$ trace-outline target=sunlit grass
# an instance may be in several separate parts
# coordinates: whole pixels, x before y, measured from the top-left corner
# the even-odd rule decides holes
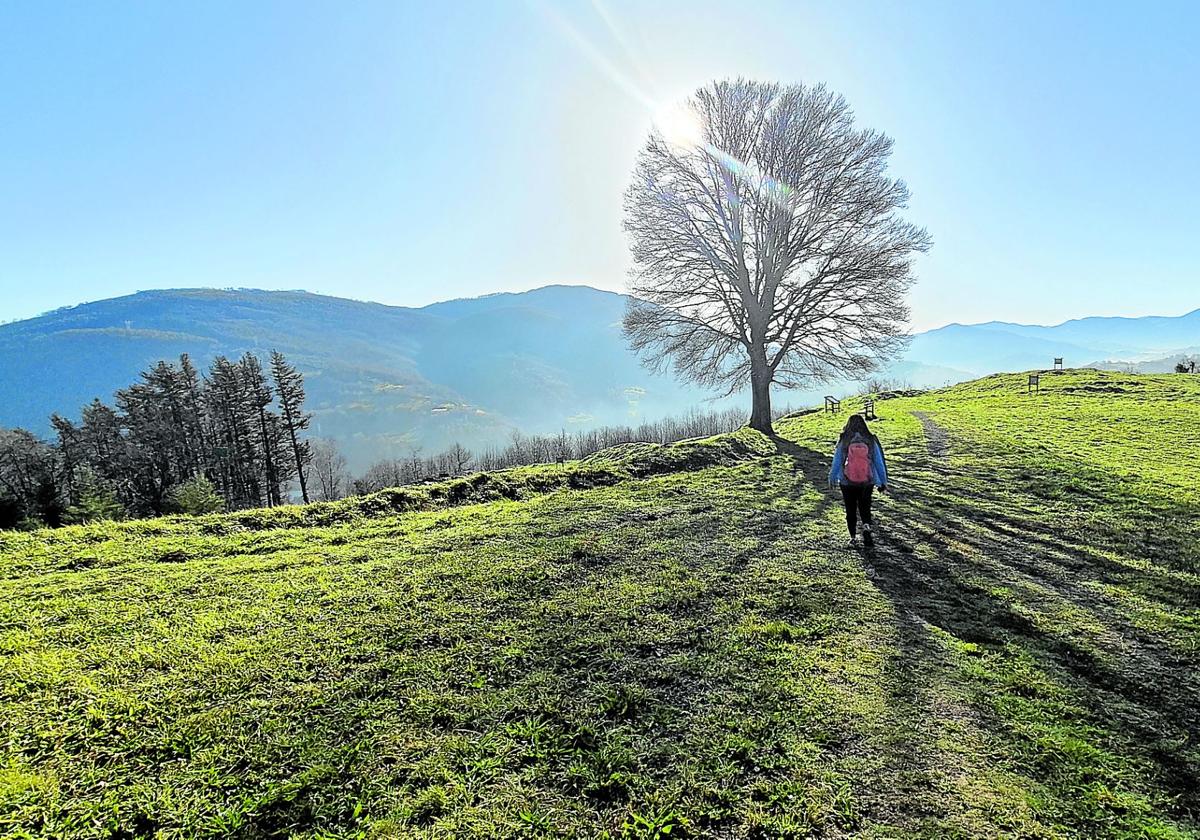
[[[99,525],[3,537],[0,565],[0,836],[588,836],[1193,836],[1198,832],[1200,592],[1196,487],[1200,471],[1194,379],[1072,372],[1044,379],[1042,396],[1026,398],[1021,377],[997,377],[922,397],[881,401],[875,429],[887,445],[895,492],[877,503],[884,539],[871,556],[846,549],[839,507],[823,487],[828,448],[845,416],[810,415],[780,422],[778,442],[748,432],[672,448],[632,447],[575,465],[529,468],[460,485],[408,489],[332,505],[201,518]],[[916,411],[949,434],[949,454],[931,457]],[[1181,449],[1168,463],[1154,455],[1159,433]]]

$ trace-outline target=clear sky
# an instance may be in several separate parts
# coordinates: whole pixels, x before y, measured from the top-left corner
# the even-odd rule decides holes
[[[628,264],[620,198],[657,102],[671,102],[710,79],[731,76],[826,83],[846,96],[862,122],[896,139],[892,167],[913,189],[910,218],[928,227],[935,241],[913,295],[914,328],[996,319],[1049,323],[1086,314],[1179,314],[1200,306],[1200,167],[1200,3],[707,2],[703,0],[512,2],[88,2],[0,2],[0,321],[142,289],[189,286],[237,286],[307,290],[404,305],[554,283],[583,283],[620,291]]]

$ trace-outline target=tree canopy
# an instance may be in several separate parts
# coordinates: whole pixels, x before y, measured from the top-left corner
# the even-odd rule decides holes
[[[905,296],[913,281],[912,256],[930,247],[928,234],[900,216],[910,194],[905,184],[885,172],[893,141],[882,133],[857,127],[847,101],[820,85],[778,85],[739,80],[718,82],[699,90],[684,106],[695,119],[694,137],[651,135],[640,154],[625,202],[625,220],[634,262],[630,304],[623,322],[627,338],[652,368],[670,367],[679,376],[730,394],[749,385],[754,399],[750,426],[770,432],[770,385],[799,386],[840,376],[861,378],[905,345],[908,314]]]

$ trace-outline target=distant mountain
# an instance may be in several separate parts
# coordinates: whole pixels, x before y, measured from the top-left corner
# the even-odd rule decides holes
[[[1166,354],[1200,342],[1200,308],[1182,316],[1108,317],[1090,317],[1073,320],[1054,326],[1023,325],[998,322],[980,325],[1027,337],[1064,342],[1082,347],[1103,347],[1111,354],[1134,356],[1154,353]]]
[[[111,403],[113,392],[134,382],[139,372],[160,359],[174,359],[186,351],[203,368],[218,354],[235,357],[247,351],[281,350],[305,374],[316,433],[337,439],[356,470],[382,455],[403,455],[416,446],[429,454],[458,439],[471,447],[504,442],[513,429],[545,431],[656,418],[701,404],[707,394],[645,370],[626,346],[619,327],[626,299],[620,295],[584,287],[553,286],[519,294],[503,294],[441,303],[418,309],[386,306],[300,292],[196,289],[149,291],[54,311],[35,318],[0,326],[0,426],[21,426],[48,434],[48,415],[54,411],[73,417],[95,397]]]
[[[379,457],[404,455],[414,448],[433,453],[456,440],[475,447],[504,442],[514,429],[534,432],[654,419],[693,408],[748,404],[743,396],[706,404],[706,392],[645,370],[627,347],[619,329],[626,297],[582,286],[551,286],[527,292],[448,301],[420,308],[395,307],[300,292],[198,289],[150,291],[63,309],[0,327],[0,426],[22,426],[47,435],[52,411],[73,417],[96,396],[109,403],[115,391],[134,382],[139,372],[161,359],[173,360],[186,351],[203,368],[219,353],[234,358],[246,351],[282,350],[305,374],[316,434],[335,438],[357,471]],[[1068,366],[1145,364],[1160,367],[1200,344],[1200,312],[1173,318],[1087,318],[1050,327],[1002,323],[948,326],[916,335],[906,356],[886,371],[884,377],[918,386],[939,386],[995,372],[1047,367],[1060,355]],[[818,403],[823,393],[846,393],[858,386],[842,383],[776,394],[776,405]]]
[[[1157,360],[1160,368],[1168,358],[1175,359],[1200,343],[1200,313],[1200,309],[1175,317],[1150,316],[1140,318],[1092,317],[1069,321],[1055,326],[1024,325],[996,321],[973,325],[954,324],[915,335],[903,362],[891,368],[892,375],[920,386],[940,385],[985,374],[1051,367],[1054,357],[1062,357],[1067,367],[1109,366],[1123,368]]]

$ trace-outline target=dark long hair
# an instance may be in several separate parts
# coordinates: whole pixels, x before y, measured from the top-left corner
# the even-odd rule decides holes
[[[859,414],[852,414],[848,419],[839,437],[837,445],[840,447],[845,445],[856,433],[861,435],[869,441],[877,443],[877,440],[870,430],[863,416]]]

